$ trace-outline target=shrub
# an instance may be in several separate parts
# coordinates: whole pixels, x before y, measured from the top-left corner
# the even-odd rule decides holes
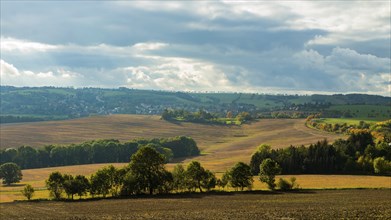
[[[296,183],[296,179],[295,177],[291,177],[290,179],[290,183],[289,181],[282,178],[280,178],[277,184],[278,188],[283,191],[287,191],[291,190],[296,189],[298,188],[298,184]]]
[[[27,184],[22,191],[21,190],[23,196],[25,196],[29,201],[33,196],[35,191],[33,187],[29,184]]]

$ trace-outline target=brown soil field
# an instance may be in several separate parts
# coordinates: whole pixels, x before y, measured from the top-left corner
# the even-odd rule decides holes
[[[302,192],[290,193],[253,192],[243,193],[203,193],[184,195],[156,196],[150,197],[149,196],[125,199],[112,199],[88,201],[62,202],[42,201],[38,202],[19,202],[0,204],[0,219],[4,220],[13,219],[291,219],[391,219],[391,208],[390,204],[391,190],[374,190],[366,189],[364,190],[315,190]]]
[[[17,147],[24,145],[38,147],[49,144],[61,144],[80,143],[84,141],[98,139],[118,139],[122,141],[127,141],[136,138],[147,138],[170,137],[182,135],[193,137],[202,151],[202,155],[191,159],[198,160],[207,168],[216,171],[224,171],[238,161],[249,162],[250,159],[257,146],[264,143],[270,144],[275,148],[280,148],[292,145],[307,145],[326,138],[330,141],[345,137],[339,135],[317,131],[306,127],[303,119],[264,119],[250,124],[246,124],[239,126],[231,126],[213,125],[189,123],[174,123],[161,120],[159,116],[127,115],[113,115],[109,116],[97,116],[70,120],[12,124],[4,124],[0,126],[0,148]],[[190,159],[185,160],[187,163]]]

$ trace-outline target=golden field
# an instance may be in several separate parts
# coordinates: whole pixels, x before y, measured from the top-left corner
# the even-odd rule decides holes
[[[49,199],[49,193],[45,188],[45,181],[51,172],[55,171],[75,175],[79,174],[88,176],[103,167],[110,164],[91,164],[89,165],[82,165],[58,167],[35,169],[31,169],[23,170],[23,181],[10,187],[4,186],[0,186],[0,202],[10,202],[16,200],[25,200],[25,199],[20,192],[23,188],[25,184],[30,184],[37,190],[34,196],[36,198]],[[387,188],[391,189],[391,177],[379,176],[342,175],[281,175],[276,178],[277,181],[280,177],[288,179],[293,176],[295,176],[300,188],[307,189],[325,189],[358,188]],[[254,176],[253,190],[267,190],[266,185],[258,180],[258,177]],[[126,163],[115,163],[114,167],[122,167],[126,165]],[[170,170],[175,164],[172,163],[165,166]],[[222,173],[216,173],[216,177],[221,177]],[[225,190],[232,191],[235,189],[227,188]]]
[[[230,126],[184,123],[173,123],[161,120],[159,116],[124,115],[113,115],[109,116],[97,116],[72,120],[0,125],[1,138],[0,147],[3,148],[27,145],[38,147],[49,144],[62,144],[79,143],[85,141],[97,139],[117,139],[125,141],[137,138],[145,138],[168,137],[183,135],[194,138],[202,152],[200,156],[175,161],[165,166],[170,170],[176,163],[181,162],[185,164],[193,160],[198,160],[205,167],[219,175],[237,162],[242,161],[248,163],[257,146],[263,143],[271,144],[275,148],[281,148],[293,145],[307,145],[326,138],[330,141],[345,137],[339,135],[317,131],[306,127],[303,119],[266,119],[239,126]],[[45,188],[45,181],[51,172],[58,171],[63,173],[89,175],[107,164],[92,164],[84,165],[23,170],[23,179],[21,183],[10,187],[0,186],[0,202],[6,202],[25,199],[21,196],[20,191],[25,184],[31,184],[37,191],[34,198],[48,198],[48,192]],[[391,177],[332,175],[296,175],[297,181],[301,188],[312,189],[339,188],[391,188]],[[265,190],[266,186],[254,176],[254,190]],[[113,164],[119,168],[127,164]]]
[[[118,139],[121,141],[126,141],[137,138],[152,138],[182,136],[188,136],[194,138],[202,152],[201,156],[185,160],[184,162],[191,160],[198,160],[206,167],[217,172],[224,171],[238,161],[249,162],[252,155],[258,145],[265,143],[270,144],[275,148],[281,148],[293,145],[307,145],[326,138],[331,142],[338,138],[343,138],[343,136],[314,130],[306,127],[303,119],[264,119],[253,123],[236,126],[213,125],[190,123],[174,123],[161,120],[159,116],[132,115],[113,115],[109,116],[97,116],[72,120],[11,124],[0,125],[0,129],[1,139],[0,148],[15,147],[26,145],[37,147],[49,144],[64,144],[79,143],[90,140],[101,139]]]

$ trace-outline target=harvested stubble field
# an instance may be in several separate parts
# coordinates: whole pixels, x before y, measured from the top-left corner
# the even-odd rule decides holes
[[[252,192],[248,193],[218,193],[144,197],[124,199],[111,199],[90,201],[60,202],[43,201],[39,202],[20,202],[4,204],[0,204],[0,219],[120,219],[391,219],[391,208],[390,204],[391,190],[319,190],[291,193]]]
[[[170,137],[182,135],[193,137],[202,151],[202,156],[191,158],[199,161],[206,167],[217,172],[224,171],[238,161],[249,162],[251,157],[257,146],[263,143],[271,144],[275,148],[286,147],[292,145],[306,145],[326,138],[330,141],[343,137],[335,134],[326,133],[307,128],[304,124],[304,120],[300,119],[266,119],[251,123],[238,126],[233,126],[213,125],[190,123],[173,123],[161,120],[159,116],[127,115],[113,115],[109,116],[99,116],[62,121],[37,122],[33,123],[10,124],[0,125],[0,131],[1,139],[0,148],[13,147],[18,147],[24,145],[38,147],[49,144],[61,144],[80,143],[84,141],[98,139],[118,139],[122,141],[127,141],[136,138],[147,138]]]

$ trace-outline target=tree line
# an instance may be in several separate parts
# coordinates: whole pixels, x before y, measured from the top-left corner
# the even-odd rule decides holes
[[[68,199],[74,199],[75,195],[79,196],[80,200],[83,196],[100,197],[106,198],[108,196],[114,197],[147,194],[160,194],[190,192],[200,192],[213,190],[217,187],[223,190],[228,186],[232,187],[237,190],[252,190],[253,179],[250,166],[243,162],[239,162],[225,172],[221,178],[217,178],[210,170],[206,169],[197,161],[192,161],[185,167],[181,164],[177,164],[174,168],[172,172],[167,171],[164,166],[166,162],[165,157],[154,148],[150,146],[142,146],[136,153],[132,155],[129,164],[121,168],[117,168],[112,165],[106,166],[87,177],[83,175],[77,175],[63,174],[57,171],[51,173],[45,182],[51,197],[57,200],[62,199],[65,192]],[[268,185],[269,189],[274,190],[276,185],[282,190],[291,190],[297,186],[293,177],[290,182],[281,178],[277,184],[275,182],[275,175],[279,174],[281,170],[278,164],[269,158],[262,162],[260,166],[259,179]],[[3,179],[3,184],[9,185],[13,183],[18,182],[22,179],[22,174],[19,166],[14,163],[7,163],[0,166],[0,178]],[[21,192],[29,201],[33,197],[35,190],[31,185],[27,184]]]
[[[183,136],[173,137],[174,138],[137,139],[127,142],[123,142],[113,139],[88,141],[80,144],[72,144],[63,146],[57,145],[49,145],[35,149],[29,146],[22,146],[18,148],[10,148],[0,150],[0,165],[5,163],[12,162],[17,164],[23,169],[73,165],[99,163],[112,163],[129,162],[129,155],[133,155],[140,147],[148,145],[164,155],[165,160],[169,161],[174,158],[199,155],[200,152],[196,143],[192,138]]]
[[[281,166],[282,174],[372,174],[374,173],[386,175],[391,175],[391,146],[385,141],[378,141],[376,144],[370,131],[366,129],[355,129],[351,134],[347,140],[340,139],[331,144],[326,140],[320,141],[307,147],[302,146],[298,147],[292,146],[282,149],[271,149],[270,145],[262,144],[252,156],[250,163],[252,174],[259,174],[259,166],[265,159],[270,158],[274,160]]]
[[[391,143],[391,120],[387,120],[371,124],[365,122],[360,120],[358,124],[336,123],[332,123],[334,124],[323,122],[319,114],[315,115],[311,115],[307,117],[306,121],[306,125],[317,129],[329,132],[341,133],[346,134],[350,134],[356,132],[358,128],[361,130],[365,129],[371,132],[372,136],[374,137],[375,141],[386,142]]]
[[[57,200],[62,198],[64,192],[68,199],[74,199],[74,195],[78,195],[79,199],[88,194],[92,197],[100,196],[104,198],[108,196],[114,197],[147,194],[160,194],[190,192],[200,192],[209,191],[218,187],[223,190],[225,187],[229,186],[242,191],[246,189],[251,190],[253,182],[253,177],[250,170],[250,166],[240,161],[234,166],[223,174],[222,178],[218,179],[210,170],[206,169],[197,161],[192,161],[185,167],[181,164],[177,164],[171,173],[164,168],[164,156],[151,147],[147,146],[141,148],[132,156],[129,164],[122,168],[117,168],[111,165],[103,168],[99,170],[88,178],[82,175],[73,176],[68,174],[62,174],[59,172],[52,172],[46,182],[46,184],[51,196]],[[281,179],[275,184],[275,175],[279,174],[280,170],[279,165],[271,159],[266,159],[260,166],[260,180],[266,183],[271,190],[275,189],[276,185],[282,190],[290,190],[297,186],[294,178],[289,181]],[[25,191],[30,190],[26,187]]]
[[[238,121],[239,124],[253,119],[253,116],[248,112],[240,112],[234,115],[232,111],[228,111],[225,116],[225,117],[215,113],[211,113],[201,109],[196,112],[190,112],[183,109],[165,109],[162,113],[161,118],[168,121],[182,121],[198,123],[202,123],[223,124],[227,124],[228,121],[232,123],[232,121]]]
[[[26,116],[22,116],[4,115],[0,115],[0,124],[7,123],[12,123],[27,122],[31,122],[44,121],[45,119],[46,118],[38,117]]]
[[[46,181],[46,185],[52,197],[57,200],[62,198],[64,192],[68,199],[73,199],[75,194],[81,197],[87,195],[94,197],[100,196],[104,198],[108,196],[116,197],[121,196],[127,196],[145,194],[154,194],[190,192],[200,192],[209,191],[217,187],[223,189],[228,185],[238,190],[251,189],[253,181],[253,177],[250,171],[250,166],[244,163],[240,162],[230,169],[225,172],[221,179],[216,178],[215,174],[209,170],[204,168],[198,161],[192,161],[185,167],[181,164],[177,164],[174,168],[172,172],[167,171],[164,166],[165,160],[164,156],[150,146],[143,146],[136,153],[132,155],[129,164],[121,169],[110,165],[99,170],[88,178],[82,175],[78,175],[74,176],[57,172],[51,173]],[[270,175],[269,171],[265,169],[265,175]]]

